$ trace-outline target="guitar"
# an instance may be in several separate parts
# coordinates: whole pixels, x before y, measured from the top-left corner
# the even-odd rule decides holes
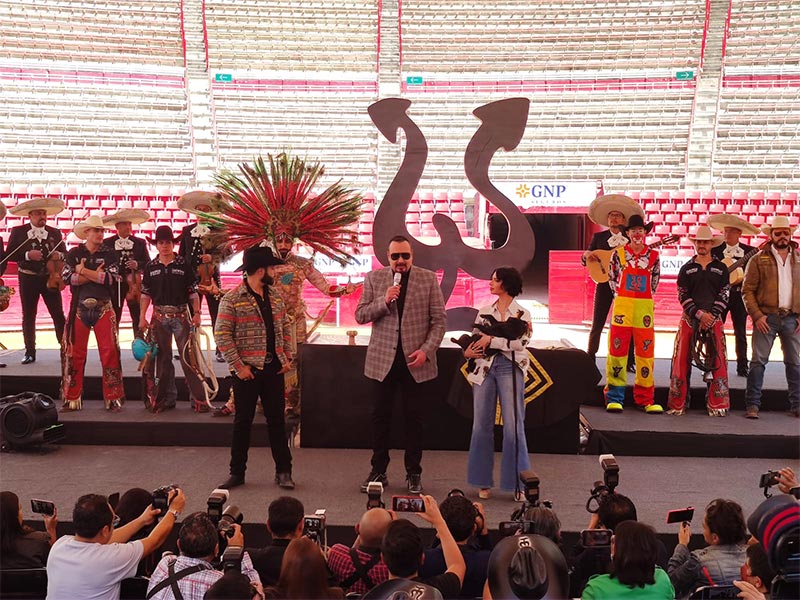
[[[586,266],[593,281],[598,284],[607,283],[609,279],[608,268],[612,254],[617,250],[595,250],[594,253],[598,256],[598,260],[593,260],[587,259]],[[675,235],[670,235],[665,238],[652,244],[646,246],[647,249],[654,249],[664,245],[674,244],[680,240],[679,236]]]
[[[751,258],[764,248],[764,243],[760,246],[752,249],[739,259],[727,258],[722,259],[722,261],[728,268],[730,286],[735,286],[741,284],[744,278],[744,266],[750,258]]]

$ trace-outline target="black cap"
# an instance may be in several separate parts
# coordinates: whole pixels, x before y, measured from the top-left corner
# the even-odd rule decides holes
[[[243,262],[241,266],[236,269],[236,271],[245,271],[260,268],[284,264],[284,261],[274,255],[271,249],[265,246],[254,246],[244,251],[243,256]]]

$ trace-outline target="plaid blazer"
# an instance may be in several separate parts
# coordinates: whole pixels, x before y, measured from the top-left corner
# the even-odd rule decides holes
[[[419,349],[425,352],[428,360],[421,366],[409,370],[417,383],[434,379],[438,373],[436,353],[446,331],[446,317],[442,293],[435,272],[418,267],[412,267],[409,274],[408,287],[406,293],[400,334],[403,351],[407,355]],[[393,284],[393,272],[387,267],[367,274],[364,283],[363,292],[355,313],[357,322],[361,324],[372,323],[372,331],[366,355],[364,374],[371,379],[383,381],[390,370],[395,357],[398,337],[398,313],[396,303],[387,306],[384,299],[387,289]]]

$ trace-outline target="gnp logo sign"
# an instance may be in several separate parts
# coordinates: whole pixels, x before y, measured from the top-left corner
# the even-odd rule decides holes
[[[594,181],[522,181],[495,183],[498,189],[518,206],[523,209],[535,207],[564,208],[586,208],[598,194],[598,182]]]

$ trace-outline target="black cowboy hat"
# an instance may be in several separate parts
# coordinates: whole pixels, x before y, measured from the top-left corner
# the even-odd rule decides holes
[[[245,250],[242,257],[243,261],[242,265],[237,268],[236,271],[245,271],[259,268],[280,265],[284,264],[284,261],[274,255],[271,249],[265,246],[256,246]]]
[[[491,553],[488,566],[488,584],[493,598],[508,598],[555,599],[568,597],[569,587],[569,578],[566,560],[556,544],[542,535],[527,535],[507,537],[497,544]]]
[[[625,228],[627,230],[637,227],[641,227],[645,229],[646,233],[648,233],[652,230],[654,226],[654,222],[645,223],[643,217],[637,214],[631,215]]]
[[[174,244],[179,242],[180,236],[177,238],[174,237],[171,227],[167,225],[162,225],[156,229],[154,238],[147,238],[148,242],[154,245],[161,241],[170,241]]]

